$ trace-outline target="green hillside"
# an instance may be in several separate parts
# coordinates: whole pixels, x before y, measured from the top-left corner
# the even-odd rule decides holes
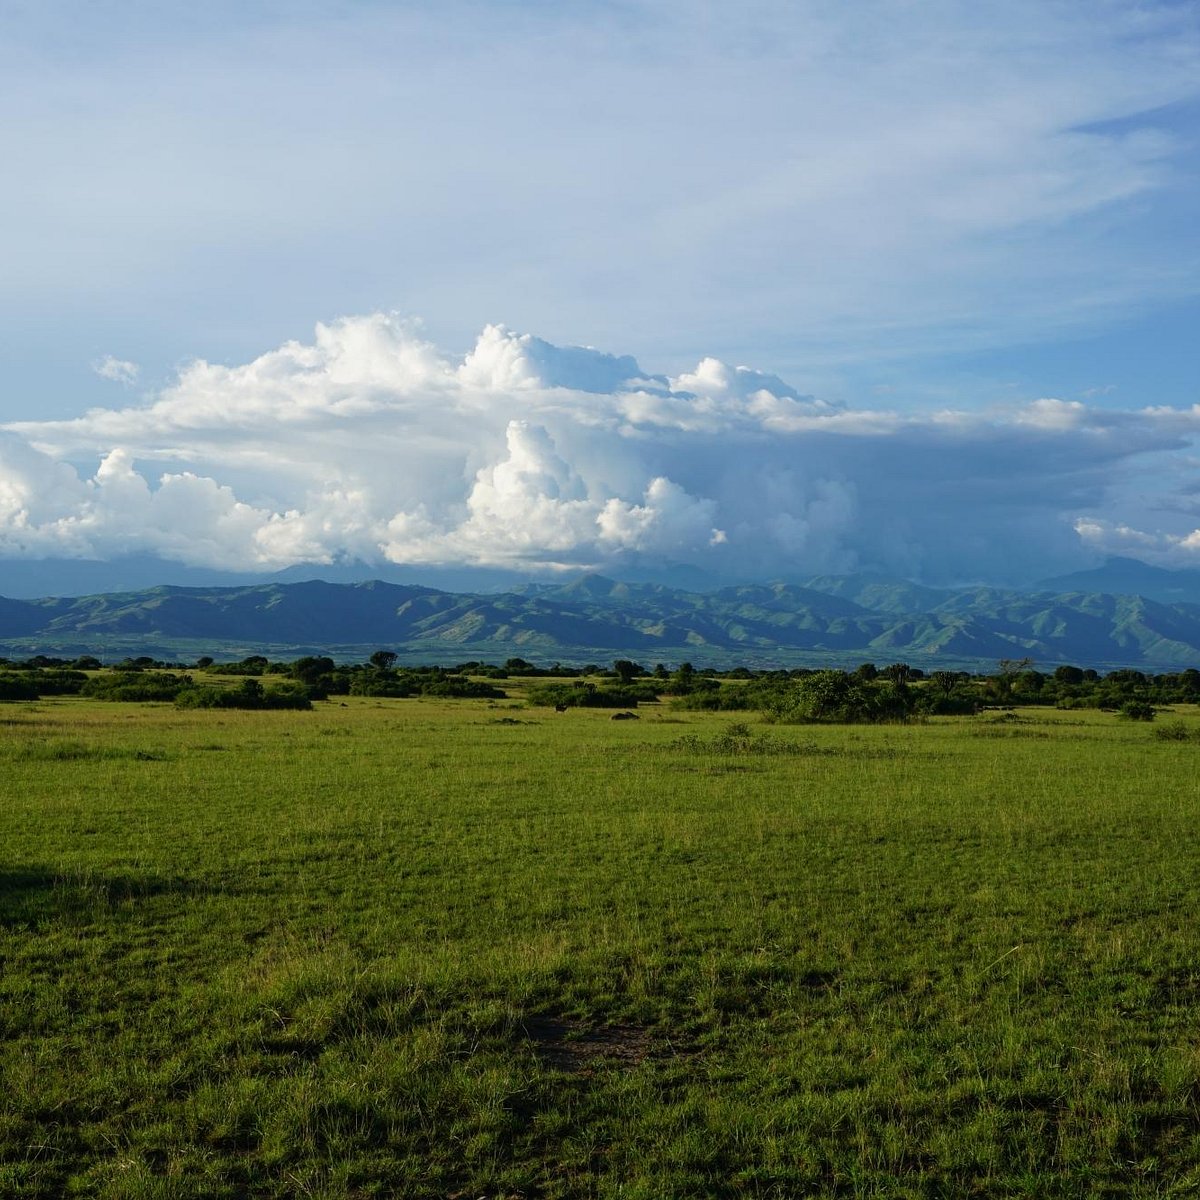
[[[866,660],[902,660],[929,667],[972,667],[1009,657],[1029,657],[1040,663],[1174,668],[1200,662],[1200,607],[1137,596],[1086,592],[1030,593],[987,587],[943,591],[867,576],[814,577],[804,584],[744,585],[701,593],[585,575],[558,586],[537,585],[497,594],[453,593],[420,586],[369,582],[342,585],[317,581],[203,588],[167,587],[66,599],[0,600],[0,649],[11,654],[115,652],[144,647],[168,656],[212,649],[306,651],[388,646],[408,657],[503,657],[516,653],[566,661],[620,655],[711,664],[851,664]]]

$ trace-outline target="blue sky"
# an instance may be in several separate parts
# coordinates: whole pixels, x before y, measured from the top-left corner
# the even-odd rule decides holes
[[[179,562],[281,566],[298,556],[480,561],[487,538],[472,526],[499,471],[529,503],[495,509],[530,531],[502,557],[516,569],[619,565],[633,555],[681,559],[727,573],[878,566],[941,577],[979,573],[987,546],[1008,556],[997,573],[1020,577],[1062,560],[1122,551],[1181,566],[1195,556],[1190,408],[1198,403],[1200,10],[1194,3],[1057,2],[655,3],[22,3],[0,1],[0,319],[0,556],[101,557],[144,550]],[[605,431],[588,414],[595,366],[547,379],[528,340],[519,386],[502,372],[447,398],[444,363],[458,373],[486,326],[498,324],[556,346],[589,345],[635,361],[712,417],[643,425],[628,417],[629,383],[605,392]],[[253,365],[294,341],[326,359],[288,366],[275,403],[324,406],[317,441],[266,441],[239,416],[256,393]],[[437,441],[452,487],[394,443],[390,468],[412,478],[406,489],[321,448],[382,435],[375,417],[355,429],[340,388],[359,389],[359,409],[405,414],[413,445]],[[697,364],[710,359],[767,373],[773,398],[843,413],[815,439],[706,374],[707,401],[694,389]],[[706,436],[739,453],[729,472],[781,471],[774,532],[734,502],[732,481],[705,488]],[[1009,456],[1020,430],[1034,440],[1021,452],[1045,472],[1017,518],[1010,499],[972,484]],[[942,495],[903,477],[891,502],[873,497],[871,448],[883,439],[939,475]],[[153,508],[164,479],[188,476],[224,498],[206,528]],[[373,357],[408,358],[431,344],[442,367],[382,371]],[[947,412],[957,414],[960,469],[940,467]],[[1122,454],[1096,452],[1100,429],[1140,429]],[[609,502],[643,512],[641,529],[602,523]],[[119,499],[101,463],[125,463],[137,482]],[[953,533],[931,518],[928,506],[957,505],[963,525]],[[343,379],[317,402],[312,371],[328,379],[331,352]],[[259,514],[223,543],[230,504]],[[659,500],[696,519],[677,527],[647,497],[660,479]],[[1059,409],[1052,455],[1044,400],[1087,409]],[[334,352],[312,333],[318,322],[349,340]],[[311,530],[289,542],[279,531],[291,512]],[[548,393],[576,390],[575,410]],[[556,516],[543,502],[585,506]]]

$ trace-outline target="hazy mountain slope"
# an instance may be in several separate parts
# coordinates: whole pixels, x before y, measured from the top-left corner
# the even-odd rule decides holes
[[[1076,592],[1053,594],[986,588],[941,592],[869,577],[817,577],[820,587],[785,584],[736,586],[700,594],[653,584],[620,583],[591,574],[557,585],[539,585],[494,595],[452,593],[421,586],[373,582],[346,584],[312,581],[223,588],[156,587],[146,591],[29,601],[0,599],[0,641],[30,647],[188,643],[306,647],[371,646],[434,654],[445,650],[500,658],[518,650],[564,660],[601,653],[654,659],[728,661],[742,655],[756,662],[808,661],[823,656],[832,662],[909,660],[917,665],[992,664],[999,658],[1031,657],[1039,664],[1182,666],[1200,663],[1200,605],[1166,604],[1142,597]],[[910,605],[930,601],[928,609],[911,612]]]
[[[806,580],[803,586],[808,589],[843,598],[871,611],[886,613],[922,613],[934,608],[948,595],[946,591],[871,574],[815,576]]]
[[[1100,567],[1043,580],[1037,584],[1037,590],[1054,593],[1079,592],[1138,595],[1165,603],[1200,603],[1200,571],[1193,569],[1169,570],[1124,557],[1111,557]]]

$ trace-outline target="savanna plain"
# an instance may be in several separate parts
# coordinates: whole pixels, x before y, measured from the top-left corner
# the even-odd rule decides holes
[[[60,697],[0,708],[0,1196],[27,1197],[631,1197],[1184,1197],[1200,1191],[1200,742],[1097,711],[1037,710],[874,726],[773,726],[649,703],[636,721],[613,722],[606,711],[527,709],[514,689],[506,701],[346,698],[305,712],[205,710]],[[1170,719],[1200,732],[1200,711],[1180,705]]]

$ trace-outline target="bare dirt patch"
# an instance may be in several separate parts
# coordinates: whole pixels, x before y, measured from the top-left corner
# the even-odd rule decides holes
[[[522,1026],[538,1058],[548,1066],[570,1073],[587,1073],[603,1065],[635,1066],[650,1058],[663,1056],[667,1048],[656,1040],[648,1028],[630,1024],[612,1025],[593,1028],[572,1021],[552,1018],[539,1017],[527,1019]]]

